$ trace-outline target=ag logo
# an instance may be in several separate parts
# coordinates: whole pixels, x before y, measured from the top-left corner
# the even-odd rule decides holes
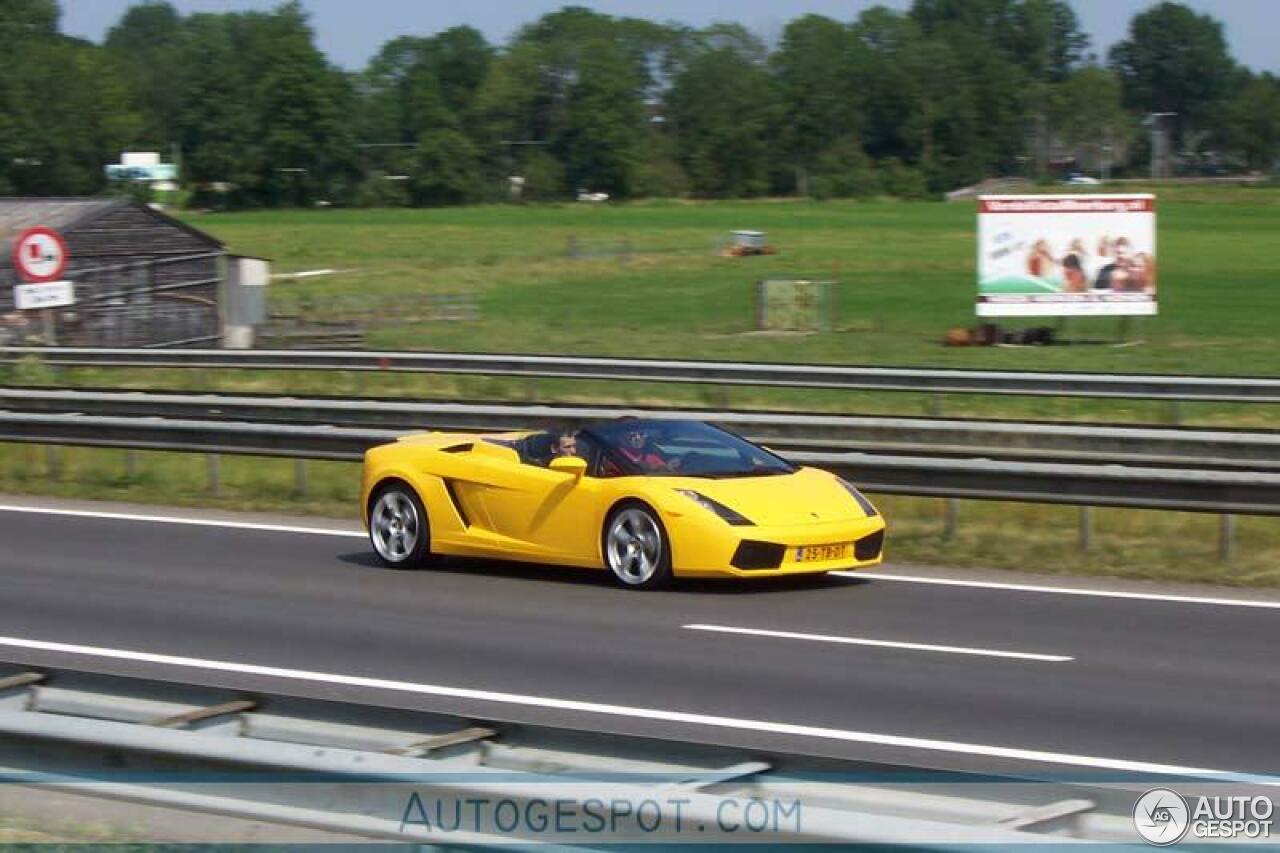
[[[1153,845],[1162,846],[1171,845],[1181,840],[1185,835],[1190,825],[1190,813],[1186,801],[1174,791],[1164,788],[1156,788],[1145,793],[1135,803],[1133,815],[1136,830],[1144,840]]]

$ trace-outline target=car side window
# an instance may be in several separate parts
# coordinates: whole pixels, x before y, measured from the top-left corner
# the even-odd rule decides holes
[[[520,463],[542,467],[547,467],[552,457],[553,435],[549,432],[533,433],[519,440],[517,447]]]
[[[540,432],[525,437],[518,442],[517,449],[520,463],[546,468],[555,457],[555,448],[560,435],[555,432]],[[598,464],[603,455],[598,444],[585,434],[575,435],[577,448],[576,455],[588,463],[587,476],[600,476],[597,472]]]
[[[577,437],[577,455],[587,462],[587,476],[598,477],[598,464],[602,454],[598,445],[587,435],[580,433]]]
[[[623,476],[625,472],[609,455],[601,453],[599,458],[593,475],[603,478],[609,478]]]

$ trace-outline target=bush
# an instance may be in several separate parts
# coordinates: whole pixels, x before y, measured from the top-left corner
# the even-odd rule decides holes
[[[447,128],[425,131],[419,138],[420,147],[416,159],[416,172],[412,185],[412,199],[415,206],[461,205],[477,200],[477,189],[482,184],[478,153],[473,143],[461,132]]]
[[[686,196],[690,190],[689,178],[681,166],[672,159],[665,158],[644,162],[638,165],[635,172],[633,186],[633,195],[640,197],[650,197],[669,198]]]
[[[125,198],[144,204],[151,204],[155,199],[155,195],[151,184],[147,182],[123,181],[114,181],[109,184],[108,195]]]
[[[867,198],[877,196],[882,190],[882,181],[858,139],[846,139],[837,142],[820,154],[809,182],[809,194],[815,198]]]
[[[889,158],[880,162],[879,167],[884,193],[898,198],[910,200],[919,200],[932,198],[925,175],[920,169],[906,165],[896,158]]]
[[[381,172],[374,172],[359,185],[355,194],[354,204],[359,207],[370,208],[407,207],[410,201],[406,181],[388,179],[387,175]]]
[[[529,156],[521,172],[526,181],[520,198],[530,201],[543,201],[562,200],[566,194],[566,176],[564,166],[559,160],[543,151],[536,151]]]
[[[44,362],[38,355],[25,355],[10,367],[6,369],[5,381],[12,384],[22,386],[53,386],[59,384],[59,378],[55,369]],[[18,341],[22,344],[30,343],[27,341]]]

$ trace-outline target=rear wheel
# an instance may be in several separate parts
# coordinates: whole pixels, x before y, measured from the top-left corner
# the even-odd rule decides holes
[[[406,483],[393,483],[379,488],[370,502],[369,533],[371,544],[381,560],[388,566],[399,568],[419,568],[430,558],[430,530],[426,512],[418,496]]]
[[[639,502],[628,502],[615,509],[607,519],[603,533],[603,551],[606,565],[618,582],[625,587],[635,589],[652,589],[668,583],[672,576],[670,548],[665,531],[653,510]]]

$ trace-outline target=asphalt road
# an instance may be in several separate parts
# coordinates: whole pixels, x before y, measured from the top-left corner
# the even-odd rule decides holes
[[[1280,772],[1280,670],[1276,666],[1280,606],[1253,606],[840,577],[765,584],[702,583],[649,594],[615,589],[603,576],[566,569],[460,562],[418,573],[380,569],[363,538],[341,535],[0,510],[0,660],[456,713],[482,720],[522,721],[829,756],[958,769],[1063,769],[1090,779],[1151,764],[1269,774]],[[261,519],[174,513],[234,525]]]

